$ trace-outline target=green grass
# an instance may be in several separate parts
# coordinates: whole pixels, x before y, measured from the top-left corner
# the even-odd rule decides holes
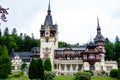
[[[74,80],[74,76],[57,76],[52,80]]]
[[[28,75],[20,75],[20,72],[14,72],[10,75],[9,75],[7,79],[0,79],[1,80],[30,80],[28,77]]]
[[[13,72],[12,75],[8,75],[10,76],[6,79],[0,79],[1,80],[30,80],[28,77],[28,75],[20,75],[20,73],[18,72]],[[105,76],[92,76],[91,80],[118,80],[118,79]],[[65,76],[57,76],[52,80],[74,80],[76,78],[73,76],[67,76],[63,75]]]
[[[92,76],[91,80],[117,80],[119,79],[109,77],[107,76]]]
[[[105,76],[92,76],[91,80],[118,80],[118,79]],[[73,76],[57,76],[52,80],[74,80],[76,78]]]

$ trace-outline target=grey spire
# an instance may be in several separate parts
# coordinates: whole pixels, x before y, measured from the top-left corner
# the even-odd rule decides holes
[[[101,33],[101,29],[99,23],[99,18],[97,16],[97,34],[95,38],[94,37],[94,42],[103,41],[104,43],[105,39]]]
[[[101,29],[99,23],[99,18],[97,16],[97,31],[100,31]]]
[[[50,0],[49,0],[48,11],[47,10],[48,13],[45,20],[44,25],[45,27],[46,23],[48,23],[51,28],[53,25],[52,17],[50,7]]]
[[[41,25],[41,30],[45,30],[45,29],[47,26],[48,24],[51,30],[56,30],[58,29],[54,26],[56,25],[53,25],[52,14],[51,16],[50,4],[50,0],[49,1],[47,13],[49,14],[47,14],[43,25]]]
[[[51,14],[50,5],[50,0],[49,0],[48,11],[47,10],[49,16]]]

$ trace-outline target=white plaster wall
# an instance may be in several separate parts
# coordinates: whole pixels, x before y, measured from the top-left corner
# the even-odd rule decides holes
[[[95,65],[95,70],[101,70],[100,62],[96,62]]]
[[[84,62],[83,65],[83,69],[85,70],[89,70],[89,63],[88,62]]]

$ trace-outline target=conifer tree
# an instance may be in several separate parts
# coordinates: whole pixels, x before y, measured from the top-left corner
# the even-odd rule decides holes
[[[120,57],[118,60],[118,79],[120,79]]]
[[[106,49],[105,59],[108,60],[114,60],[114,55],[113,48],[113,44],[108,40],[110,39],[106,38],[105,51]]]
[[[0,38],[2,36],[1,27],[0,29]]]
[[[36,77],[36,70],[37,72],[36,66],[36,62],[34,58],[33,57],[30,63],[28,74],[29,78],[31,79],[35,79]]]
[[[9,30],[7,26],[4,31],[4,36],[8,36],[9,34]]]
[[[118,37],[116,37],[116,40],[114,46],[114,50],[115,56],[115,60],[119,60],[117,59],[120,58],[120,42]]]
[[[11,64],[10,59],[8,53],[8,51],[6,47],[7,46],[3,46],[3,48],[1,45],[0,50],[1,50],[0,53],[0,78],[7,78],[10,73],[11,75]]]
[[[36,65],[37,69],[36,76],[38,77],[35,77],[41,79],[39,80],[44,80],[44,70],[43,63],[42,59],[38,58],[40,59],[37,59],[37,67]]]
[[[50,58],[47,58],[44,62],[44,70],[48,71],[52,71],[52,68]]]
[[[17,31],[16,28],[13,28],[12,33],[12,35],[17,35]]]

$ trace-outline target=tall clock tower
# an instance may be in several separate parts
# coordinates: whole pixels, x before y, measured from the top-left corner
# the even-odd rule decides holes
[[[58,49],[58,28],[57,24],[53,24],[51,12],[50,7],[50,2],[49,4],[46,17],[43,25],[41,25],[40,34],[40,39],[41,43],[40,50],[40,58],[44,59],[49,58],[50,58],[52,65],[53,66],[54,51],[57,47]]]

